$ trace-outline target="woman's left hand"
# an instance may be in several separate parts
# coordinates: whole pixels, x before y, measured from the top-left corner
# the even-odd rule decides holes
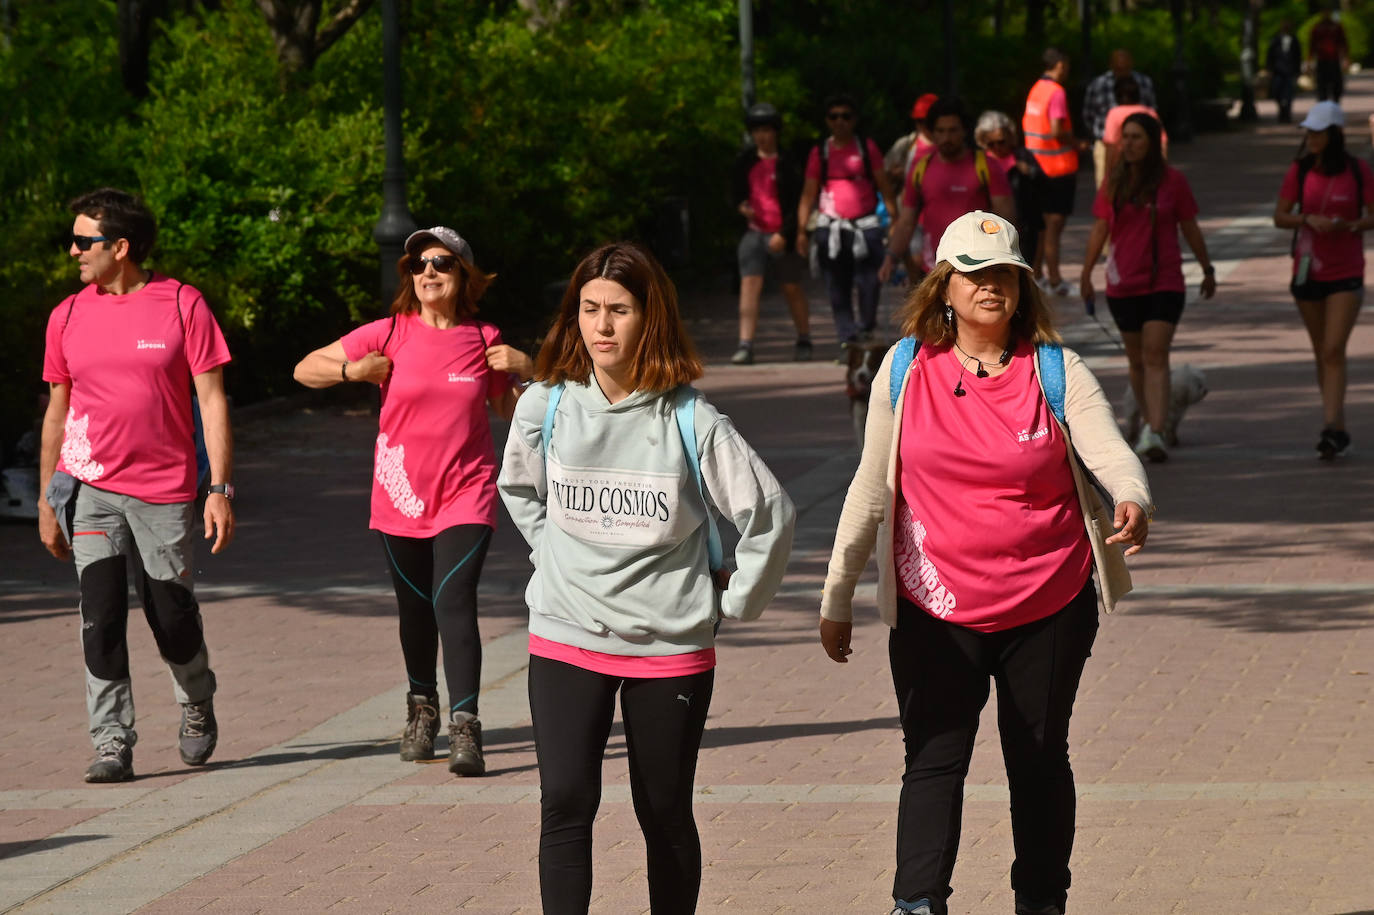
[[[1212,273],[1205,275],[1201,284],[1201,294],[1204,299],[1209,299],[1213,297],[1215,293],[1217,285],[1215,277]]]
[[[487,364],[493,371],[511,373],[518,375],[522,381],[531,378],[534,373],[534,363],[524,352],[503,343],[486,349],[485,354]]]
[[[1127,501],[1118,503],[1115,510],[1114,527],[1118,532],[1106,539],[1107,544],[1126,543],[1133,544],[1124,551],[1126,556],[1133,555],[1142,548],[1148,535],[1149,516],[1141,506],[1134,502]]]

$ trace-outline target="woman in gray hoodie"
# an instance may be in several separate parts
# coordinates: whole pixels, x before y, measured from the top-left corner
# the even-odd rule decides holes
[[[703,372],[681,322],[674,286],[650,253],[632,243],[612,243],[591,252],[576,268],[536,363],[536,380],[518,404],[497,486],[512,517],[531,546],[529,693],[541,784],[540,882],[544,913],[586,913],[592,888],[591,830],[601,794],[601,767],[618,693],[625,729],[634,807],[646,840],[651,907],[654,914],[694,912],[700,884],[701,856],[691,805],[695,765],[712,692],[715,633],[721,618],[754,620],[772,598],[783,576],[793,537],[794,507],[778,482],[729,421],[688,384]],[[722,568],[712,510],[728,518],[740,532],[734,574]]]

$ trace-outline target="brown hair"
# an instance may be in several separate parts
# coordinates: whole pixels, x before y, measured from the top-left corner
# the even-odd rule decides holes
[[[899,314],[902,336],[914,336],[923,343],[931,345],[953,344],[956,332],[953,322],[945,319],[949,280],[955,271],[949,262],[941,262],[908,295]],[[1019,289],[1018,305],[1010,321],[1013,343],[1023,340],[1033,343],[1060,342],[1061,338],[1053,326],[1052,313],[1045,303],[1040,289],[1028,271],[1016,267]]]
[[[458,279],[457,285],[456,318],[462,320],[473,317],[478,310],[477,304],[495,278],[497,274],[486,274],[460,256],[453,254],[456,262],[455,269]],[[420,304],[414,290],[413,277],[409,269],[413,259],[421,256],[417,251],[415,255],[405,254],[397,261],[398,286],[390,308],[392,315],[419,312]]]
[[[681,320],[675,287],[653,255],[638,245],[626,242],[605,243],[584,257],[574,269],[554,320],[537,357],[535,380],[558,383],[570,380],[584,384],[589,382],[593,365],[579,327],[582,288],[593,279],[602,278],[623,286],[634,298],[643,311],[643,331],[629,371],[633,390],[666,391],[700,377],[704,370]]]

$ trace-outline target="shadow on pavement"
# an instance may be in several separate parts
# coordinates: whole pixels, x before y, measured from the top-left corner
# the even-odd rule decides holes
[[[0,843],[0,859],[19,856],[47,851],[83,842],[103,840],[111,837],[103,834],[87,835],[55,836],[29,841],[6,842]]]

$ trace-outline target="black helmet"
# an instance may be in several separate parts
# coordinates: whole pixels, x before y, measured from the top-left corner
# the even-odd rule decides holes
[[[757,102],[748,108],[745,115],[745,123],[747,128],[751,129],[762,126],[770,126],[777,130],[781,130],[782,122],[781,116],[776,108],[772,104],[765,102]]]

